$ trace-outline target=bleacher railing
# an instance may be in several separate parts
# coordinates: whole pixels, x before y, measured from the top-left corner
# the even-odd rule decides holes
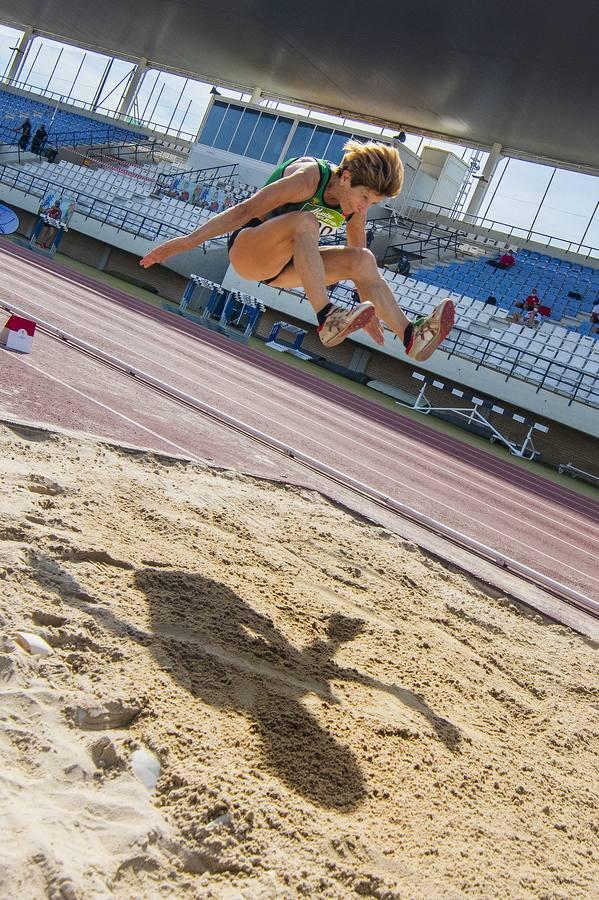
[[[390,266],[403,263],[413,258],[423,258],[425,253],[429,254],[436,252],[438,261],[442,257],[442,251],[446,252],[451,249],[457,257],[458,244],[462,241],[457,234],[440,237],[423,238],[414,240],[405,240],[397,244],[392,244],[387,247],[382,262],[383,266]]]
[[[102,199],[75,188],[66,188],[61,185],[61,189],[67,192],[77,205],[76,213],[82,216],[127,232],[135,237],[141,237],[146,240],[168,239],[189,234],[189,229],[183,229],[171,223],[167,223],[149,214],[133,209],[127,209],[106,199]],[[37,196],[45,196],[49,190],[56,190],[57,183],[40,176],[9,165],[0,165],[0,182],[25,193]],[[219,244],[225,243],[225,238],[208,242]],[[202,247],[206,253],[206,245]]]
[[[575,400],[587,406],[599,407],[599,377],[591,372],[563,362],[556,362],[529,349],[520,348],[492,337],[485,337],[464,328],[457,324],[440,349],[450,357],[457,356],[473,363],[478,371],[481,366],[490,369],[507,380],[512,378],[532,385],[537,393],[543,389],[567,398],[570,406]],[[341,285],[332,291],[331,298],[337,304],[352,307],[355,301],[350,290]],[[413,316],[422,315],[421,310],[411,306],[409,296],[401,298],[402,309]],[[291,290],[302,299],[306,296],[302,292]],[[592,388],[595,392],[591,400],[588,396]]]
[[[570,241],[530,229],[522,228],[487,217],[466,214],[455,220],[452,209],[432,203],[421,201],[412,201],[406,211],[406,215],[410,216],[415,212],[429,212],[434,215],[454,219],[458,228],[470,225],[488,230],[500,232],[508,237],[514,237],[579,255],[585,258],[599,259],[599,248],[574,241]]]
[[[223,187],[228,187],[237,173],[238,163],[188,170],[179,170],[173,174],[161,173],[156,180],[155,192],[161,194],[176,190],[176,183],[187,182],[211,186],[220,181],[224,182]]]
[[[494,338],[481,336],[456,325],[441,349],[450,357],[459,356],[474,362],[477,369],[483,366],[505,377],[505,381],[515,378],[535,387],[536,393],[544,389],[568,398],[568,405],[575,401],[591,406],[599,407],[599,378],[592,373],[563,362],[556,362],[529,349],[517,348],[513,345]],[[587,395],[593,385],[596,393],[592,401]],[[474,335],[478,345],[474,349],[471,343]]]
[[[139,118],[128,115],[120,115],[117,110],[97,105],[58,93],[49,90],[32,84],[10,80],[5,76],[0,79],[0,86],[13,87],[30,94],[35,94],[51,100],[63,105],[67,109],[81,109],[107,117],[122,122],[124,127],[137,127],[158,132],[167,135],[172,138],[190,143],[195,141],[196,134],[186,131],[181,128],[172,128],[149,119]]]

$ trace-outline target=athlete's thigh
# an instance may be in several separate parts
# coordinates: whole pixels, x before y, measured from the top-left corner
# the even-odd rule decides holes
[[[325,282],[327,286],[334,284],[341,280],[351,279],[355,271],[356,249],[344,246],[319,247],[320,254],[323,264],[325,276]],[[302,287],[302,281],[292,259],[276,279],[270,282],[273,287],[290,288]]]
[[[241,277],[259,281],[266,279],[278,274],[283,269],[293,256],[293,221],[289,221],[295,213],[289,213],[266,221],[259,226],[242,228],[229,252],[230,262]]]

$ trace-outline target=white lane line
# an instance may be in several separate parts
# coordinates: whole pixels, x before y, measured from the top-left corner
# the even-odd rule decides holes
[[[506,517],[536,530],[546,538],[546,530],[536,525],[486,501],[482,501],[479,493],[464,491],[451,484],[445,484],[451,493],[471,500],[475,500],[479,505],[483,505],[494,512],[498,512]],[[415,464],[421,467],[423,463],[423,453],[415,451],[406,445],[406,439],[390,441],[378,435],[377,440],[388,447],[390,451],[397,452],[398,444],[403,444],[405,456],[409,457]],[[323,422],[319,422],[319,426],[326,429],[335,437],[340,437],[351,441],[360,449],[370,455],[374,452],[378,456],[385,458],[382,452],[379,448],[364,444],[354,438],[349,438],[345,432],[340,432]],[[552,510],[553,515],[547,515],[539,510],[531,510],[530,506],[510,497],[510,501],[514,506],[529,512],[553,525],[555,521],[555,507],[534,497],[536,502]],[[578,537],[580,527],[584,526],[587,531],[594,531],[595,527],[592,522],[583,521],[560,509],[560,516],[562,527],[566,524],[564,518],[570,519],[576,526],[564,528],[564,531],[570,531],[574,537]],[[107,323],[91,310],[89,316],[97,320],[102,327],[103,336],[109,343],[130,353],[131,347],[106,333],[107,324],[112,327],[112,323]],[[133,350],[136,356],[151,363],[172,374],[173,370],[164,364],[138,350]],[[200,362],[193,358],[186,363],[198,369],[201,375],[209,375],[213,380],[215,373],[214,368],[203,369]],[[447,467],[428,459],[426,464],[432,469],[438,471],[445,481],[447,477]],[[218,373],[219,382],[229,385],[237,391],[240,387],[238,383],[226,375]],[[488,494],[493,498],[506,499],[504,488],[487,488]],[[553,535],[554,539],[589,556],[594,556],[577,545]],[[293,414],[306,422],[311,430],[315,427],[313,418],[297,411]],[[233,397],[228,397],[230,401],[245,411],[250,411],[255,415],[257,410],[242,403]],[[243,392],[263,402],[264,393],[259,393],[244,385]],[[468,485],[472,485],[472,476],[467,474],[462,475],[457,471],[452,477],[456,478]],[[202,388],[221,398],[221,391],[216,388],[212,388],[202,381]],[[413,471],[414,467],[404,463],[395,457],[393,461],[396,466]],[[177,376],[196,386],[197,382],[186,374],[176,372]],[[422,478],[436,483],[436,478],[420,469],[419,473]],[[275,408],[288,412],[288,394],[285,403],[279,404],[275,401]],[[89,325],[79,322],[73,323],[71,318],[71,324],[76,324],[86,331],[96,334]],[[344,410],[346,420],[357,419],[357,415],[351,411]],[[168,354],[172,353],[163,345],[165,341],[161,340],[161,352]],[[56,314],[56,310],[47,307],[40,303],[41,307]],[[477,488],[480,488],[481,475],[477,473]],[[123,332],[123,323],[121,318],[119,332]],[[133,320],[136,324],[140,321],[138,315]],[[151,336],[155,339],[155,330]],[[180,351],[177,359],[180,363]],[[488,475],[484,480],[489,481]],[[303,435],[309,439],[310,435]]]
[[[544,500],[534,495],[529,495],[529,503],[523,503],[512,495],[521,494],[522,490],[512,488],[505,482],[499,485],[495,482],[502,477],[491,474],[478,473],[477,480],[477,486],[480,490],[482,480],[486,483],[488,492],[492,496],[507,500],[506,493],[511,493],[510,502],[515,506],[531,512],[530,503],[536,504],[537,509],[533,510],[534,514],[552,523],[555,521],[555,504],[548,500]],[[387,445],[395,452],[399,443],[405,448],[405,454],[409,456],[421,466],[424,458],[429,466],[445,475],[447,470],[446,466],[442,466],[432,458],[430,454],[437,454],[442,451],[435,449],[429,449],[425,445],[416,452],[412,449],[415,439],[409,437],[396,440],[392,444],[385,438],[378,436],[379,442]],[[582,526],[586,529],[596,530],[599,535],[599,525],[596,526],[580,513],[569,513],[560,508],[560,519],[564,525],[564,519],[570,520],[578,528]],[[102,328],[105,338],[115,346],[120,347],[131,353],[131,348],[105,333],[106,323],[105,319],[98,316],[96,307],[88,308],[89,317],[95,319]],[[467,461],[462,465],[454,458],[454,477],[470,486],[472,480],[471,475],[467,468]],[[139,325],[143,322],[143,318],[138,311],[131,311],[129,317],[131,324],[137,328],[137,333],[143,330]],[[215,372],[213,367],[208,370],[202,369],[200,364],[192,357],[188,361],[188,365],[194,367],[203,375],[209,374],[214,379]],[[237,363],[236,368],[240,369],[240,374],[244,374],[241,367],[249,365],[246,361],[237,360],[233,357],[229,362],[229,369]],[[301,404],[306,406],[305,390],[295,388],[295,395]],[[237,390],[240,386],[222,373],[217,375],[224,383],[229,384]],[[351,422],[352,417],[355,421],[360,414],[350,410],[343,410],[347,419]],[[133,351],[141,358],[155,364],[155,360],[140,351]],[[190,346],[189,350],[197,350],[197,340],[188,334]],[[180,364],[181,356],[181,347],[177,347],[172,355]],[[75,324],[89,332],[93,333],[93,329],[88,325],[77,321]],[[289,396],[289,391],[282,396],[283,408],[287,409]],[[269,378],[272,386],[277,384],[278,379],[270,373],[265,373]],[[163,327],[166,333],[171,334],[166,323],[158,322],[158,326]],[[178,376],[184,378],[192,384],[196,383],[184,373]],[[155,340],[155,327],[149,334],[149,339]],[[552,514],[548,516],[540,510],[544,508],[551,510]],[[163,334],[161,346],[168,353],[165,343]],[[218,356],[218,348],[210,347],[210,350]],[[373,423],[380,429],[386,428],[382,423]],[[368,445],[371,453],[381,451]],[[431,478],[424,472],[420,472],[423,478]],[[40,303],[41,309],[50,310],[44,304]],[[123,325],[123,317],[119,317],[119,325]],[[247,393],[256,393],[244,386]],[[325,402],[333,404],[333,400],[329,400],[325,398]],[[51,311],[56,315],[56,309],[52,306]],[[109,298],[103,297],[104,301],[111,302]],[[480,496],[477,492],[476,498],[478,501]],[[343,407],[337,407],[337,413]],[[78,303],[78,309],[83,304]],[[109,327],[114,323],[108,322]],[[69,297],[65,302],[70,302]],[[276,385],[271,389],[276,390]],[[168,370],[166,366],[161,367]]]
[[[199,463],[204,463],[205,461],[198,457],[190,450],[172,441],[108,405],[100,401],[47,371],[20,357],[20,361],[25,365],[51,380],[65,387],[69,390],[113,414],[128,423],[155,437],[174,448],[178,450],[193,461]],[[107,441],[111,438],[105,438]]]
[[[177,445],[161,435],[130,419],[123,414],[85,394],[85,393],[27,361],[23,360],[24,364],[47,376],[56,382],[62,384],[76,393],[109,410],[125,420],[137,425],[145,431],[181,450],[187,454],[188,450]],[[531,551],[533,556],[542,556],[558,564],[558,569],[566,568],[586,578],[599,582],[598,578],[559,559],[544,551],[519,539],[516,544]],[[457,510],[435,497],[395,478],[386,477],[393,483],[401,488],[405,488],[437,505],[441,505],[453,513],[463,517],[467,515],[466,511]],[[478,519],[468,516],[469,523],[474,523],[489,531],[501,536],[509,542],[514,541],[513,535],[509,535]],[[336,450],[337,456],[346,462],[353,463],[353,457],[345,455]],[[368,471],[385,477],[382,472],[367,466]],[[198,458],[194,456],[194,461],[201,462]],[[569,545],[574,549],[580,549],[573,545]],[[594,558],[594,555],[586,554]],[[327,446],[318,444],[316,446]]]
[[[484,505],[494,512],[499,512],[519,523],[528,523],[528,521],[512,514],[503,509],[485,501],[481,501],[480,494],[467,491],[462,491],[448,483],[447,488],[455,494]],[[578,536],[580,526],[584,525],[587,530],[593,531],[595,527],[592,523],[580,522],[560,509],[560,518],[564,527],[564,517],[576,523],[577,528],[563,529],[572,532],[574,537]],[[96,319],[103,328],[103,336],[115,346],[120,347],[130,353],[132,348],[111,337],[105,333],[106,323],[94,312],[89,312],[90,316]],[[385,459],[380,449],[372,446],[363,444],[354,438],[349,438],[355,445],[369,454],[375,453]],[[410,458],[419,466],[423,465],[423,453],[414,451],[406,447],[404,454]],[[555,522],[555,507],[551,507],[547,504],[543,504],[552,510],[553,515],[547,515],[539,510],[534,510],[534,515],[552,524]],[[428,459],[427,465],[438,472],[445,480],[447,476],[447,467]],[[167,366],[139,351],[134,351],[137,356],[159,366],[173,374]],[[379,443],[385,444],[396,453],[398,445],[403,442],[396,440],[392,443],[384,438],[378,436]],[[505,499],[505,491],[501,485],[501,489],[487,489],[491,497]],[[218,375],[221,381],[239,391],[239,384],[225,375]],[[243,389],[245,393],[262,401],[265,394],[256,392],[244,385]],[[214,369],[203,370],[198,362],[191,360],[191,365],[200,370],[202,374],[214,377]],[[304,415],[297,410],[296,415],[308,423],[309,428],[314,429],[314,418]],[[347,435],[336,430],[323,422],[319,424],[335,436],[341,435],[347,440]],[[472,477],[465,474],[461,475],[458,471],[453,477],[472,485]],[[512,498],[510,502],[517,507],[531,512],[530,506]],[[245,410],[255,411],[238,401],[233,397],[229,397],[230,401]],[[420,471],[420,476],[425,479],[436,483],[436,479],[426,472]],[[413,466],[407,466],[394,457],[394,463],[401,468],[413,470]],[[211,388],[203,381],[201,386],[220,397],[220,391]],[[179,377],[192,384],[196,384],[193,379],[185,374],[176,373]],[[94,333],[91,327],[78,321],[78,326],[89,332]],[[547,531],[531,523],[530,527],[538,531],[545,536]],[[561,538],[554,538],[570,547],[576,546],[579,550],[578,544],[575,545]],[[350,411],[346,414],[346,418],[356,418],[356,414]],[[288,395],[286,404],[276,407],[288,411]],[[480,489],[480,473],[476,484]],[[120,330],[122,333],[122,319],[119,319]],[[39,305],[44,309],[49,309],[41,302]],[[169,352],[161,342],[161,349]],[[134,322],[139,323],[139,315]],[[54,315],[57,311],[53,309]],[[581,550],[585,554],[587,551]]]

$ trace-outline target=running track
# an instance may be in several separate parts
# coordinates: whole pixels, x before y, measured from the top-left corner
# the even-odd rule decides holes
[[[439,432],[254,350],[11,245],[0,249],[0,266],[5,300],[179,389],[455,529],[591,597],[599,596],[599,575],[595,564],[599,533],[599,503],[543,478],[531,468],[521,468]],[[31,356],[0,352],[0,415],[74,429],[170,453],[176,453],[272,477],[293,479],[293,467],[271,451],[182,407],[51,338],[38,333]]]

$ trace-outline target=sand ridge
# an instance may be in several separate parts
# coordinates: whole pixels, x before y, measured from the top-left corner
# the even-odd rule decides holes
[[[525,612],[391,534],[348,513],[311,491],[98,442],[0,424],[0,448],[4,471],[0,492],[0,655],[2,806],[10,810],[8,859],[0,867],[0,886],[5,895],[93,897],[477,896],[588,897],[598,888],[596,763],[599,731],[595,649],[588,640]],[[159,757],[163,770],[155,792],[149,793],[130,771],[131,750],[145,746]],[[10,638],[20,628],[42,634],[55,650],[45,659],[30,657]]]

